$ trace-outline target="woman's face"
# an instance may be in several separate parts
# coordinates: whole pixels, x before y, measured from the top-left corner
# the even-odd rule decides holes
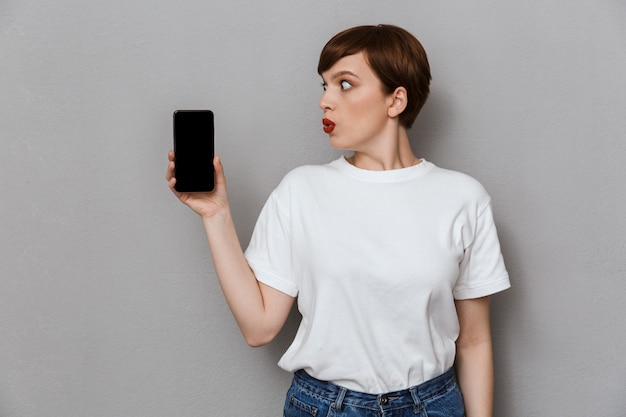
[[[329,135],[332,146],[343,150],[366,151],[384,143],[385,133],[390,126],[391,119],[388,115],[388,110],[393,101],[393,96],[384,94],[382,83],[370,67],[362,53],[341,58],[328,70],[322,74],[324,92],[319,104],[324,113],[323,118],[323,129]]]

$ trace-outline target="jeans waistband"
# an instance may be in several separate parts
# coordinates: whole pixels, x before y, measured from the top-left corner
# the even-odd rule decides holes
[[[296,371],[294,375],[294,382],[311,392],[322,397],[335,402],[337,408],[341,409],[343,404],[349,404],[376,409],[391,407],[403,406],[409,404],[419,405],[428,399],[441,394],[457,383],[454,368],[450,368],[448,371],[432,379],[407,389],[387,393],[377,394],[370,394],[362,392],[350,390],[330,382],[319,380],[311,376],[303,370]]]

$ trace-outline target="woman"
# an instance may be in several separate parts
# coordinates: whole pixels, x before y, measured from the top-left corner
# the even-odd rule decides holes
[[[166,177],[176,196],[202,217],[219,281],[227,301],[248,344],[258,347],[270,342],[281,329],[297,296],[302,321],[292,344],[278,364],[295,375],[285,403],[285,416],[403,416],[414,415],[483,417],[492,415],[493,373],[488,296],[509,287],[487,193],[477,181],[461,173],[446,170],[414,155],[407,134],[429,93],[430,71],[426,55],[418,40],[401,28],[387,25],[353,27],[330,39],[321,54],[318,69],[325,89],[319,104],[323,112],[322,126],[333,147],[353,153],[323,166],[304,166],[291,171],[270,196],[259,217],[249,246],[244,254],[236,234],[227,197],[225,176],[219,158],[215,157],[216,187],[212,193],[176,193],[172,151]]]

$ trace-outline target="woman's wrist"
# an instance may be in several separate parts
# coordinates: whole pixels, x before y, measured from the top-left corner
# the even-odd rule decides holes
[[[199,213],[202,221],[205,227],[214,227],[225,224],[232,221],[232,217],[229,205],[225,205],[218,208],[211,212],[205,213]]]

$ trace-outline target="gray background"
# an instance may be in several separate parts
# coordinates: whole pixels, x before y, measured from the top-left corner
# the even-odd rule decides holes
[[[626,409],[625,243],[626,80],[626,7],[621,0],[491,1],[249,1],[214,0],[164,1],[3,0],[0,4],[0,276],[0,416],[278,416],[290,377],[275,365],[298,325],[295,313],[275,343],[255,350],[246,346],[220,293],[199,219],[171,195],[164,180],[167,150],[171,147],[171,111],[180,108],[211,108],[216,114],[217,152],[223,156],[238,232],[245,247],[263,201],[288,170],[304,163],[321,163],[336,157],[321,129],[320,88],[316,65],[321,46],[337,31],[360,23],[396,23],[412,31],[426,46],[434,73],[431,97],[410,136],[417,154],[438,164],[474,175],[490,192],[513,288],[492,299],[497,377],[496,416],[623,416]]]

